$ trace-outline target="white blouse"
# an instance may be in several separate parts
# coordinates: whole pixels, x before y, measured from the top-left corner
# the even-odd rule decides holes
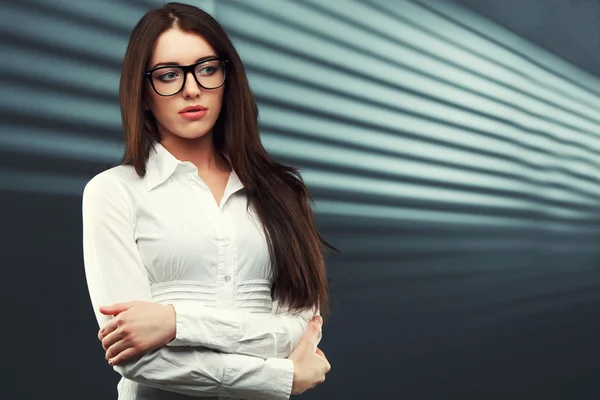
[[[166,400],[196,397],[279,400],[289,398],[293,379],[293,363],[286,359],[299,342],[316,310],[293,314],[278,306],[271,296],[272,270],[266,239],[254,209],[248,209],[245,190],[235,171],[231,172],[221,203],[217,204],[209,188],[198,175],[196,167],[190,162],[180,162],[158,142],[150,153],[145,178],[140,178],[132,166],[118,166],[98,174],[86,185],[83,195],[83,244],[86,278],[96,318],[101,328],[110,318],[97,311],[100,306],[135,300],[172,304],[176,312],[176,338],[168,345],[114,368],[122,377],[118,385],[118,399],[123,400]]]

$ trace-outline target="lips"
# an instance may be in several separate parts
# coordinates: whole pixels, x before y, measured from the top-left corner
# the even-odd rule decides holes
[[[199,105],[194,105],[186,107],[180,111],[180,115],[181,114],[189,112],[195,112],[204,111],[208,110],[204,107]]]
[[[204,107],[199,105],[194,105],[183,108],[179,113],[182,117],[188,120],[192,121],[201,119],[207,112],[207,108]]]

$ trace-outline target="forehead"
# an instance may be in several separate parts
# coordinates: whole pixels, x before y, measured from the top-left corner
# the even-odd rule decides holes
[[[160,63],[165,63],[174,62],[182,65],[193,64],[198,58],[214,55],[216,54],[213,48],[203,37],[194,33],[184,32],[176,28],[172,28],[162,33],[157,39],[152,55],[149,61],[150,66]]]

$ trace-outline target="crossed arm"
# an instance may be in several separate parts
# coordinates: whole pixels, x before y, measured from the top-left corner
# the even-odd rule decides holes
[[[176,316],[176,334],[174,340],[166,345],[113,368],[124,377],[145,385],[192,396],[211,395],[260,399],[287,399],[290,395],[294,371],[293,363],[286,358],[297,345],[315,311],[293,314],[284,309],[279,314],[255,314],[234,310],[217,310],[199,306],[174,305]],[[101,175],[90,181],[83,192],[83,209],[84,261],[89,291],[99,327],[103,326],[111,319],[99,311],[100,306],[129,301],[153,301],[146,272],[135,244],[132,214],[123,189],[113,176]]]

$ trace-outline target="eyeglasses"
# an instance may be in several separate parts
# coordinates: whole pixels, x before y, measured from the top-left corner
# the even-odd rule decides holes
[[[229,61],[216,58],[202,61],[188,66],[161,66],[145,71],[144,74],[151,84],[155,92],[161,96],[171,96],[180,92],[185,85],[188,73],[191,72],[195,80],[199,86],[207,90],[213,90],[219,88],[224,84],[226,75],[226,67]]]

